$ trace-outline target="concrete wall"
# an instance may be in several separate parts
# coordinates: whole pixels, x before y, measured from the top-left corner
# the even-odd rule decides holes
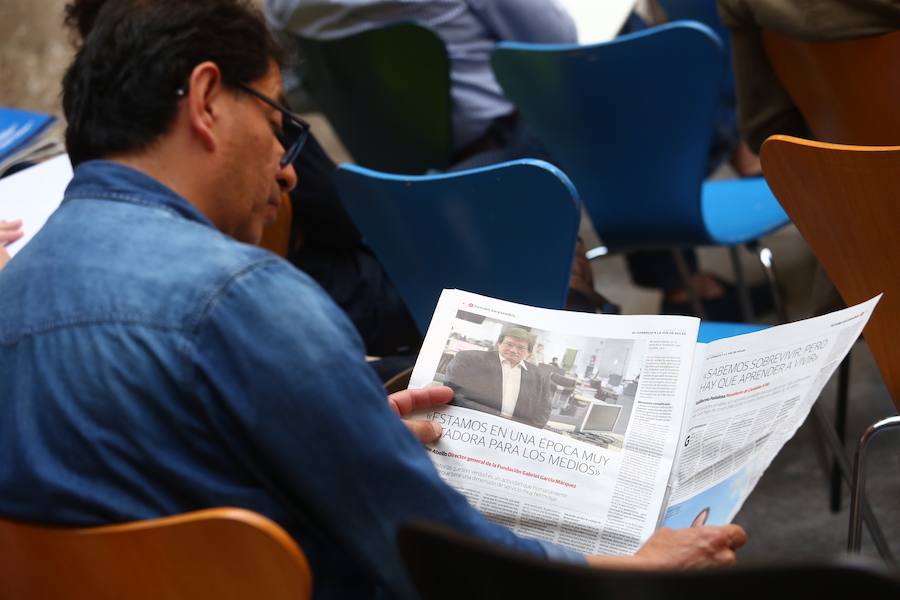
[[[63,8],[66,0],[0,0],[0,105],[61,114],[59,98],[60,82],[64,70],[71,58],[73,51],[62,25]]]

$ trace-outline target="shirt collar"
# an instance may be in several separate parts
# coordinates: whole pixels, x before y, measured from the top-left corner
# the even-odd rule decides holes
[[[212,222],[188,201],[157,180],[139,171],[118,162],[106,160],[91,160],[80,164],[75,168],[73,177],[66,188],[63,203],[81,199],[97,199],[147,205],[170,211],[184,218],[215,228]]]
[[[522,370],[527,370],[526,362],[527,361],[523,359],[518,363],[514,366],[509,367],[512,368],[516,368],[521,367]],[[509,361],[502,356],[498,350],[497,354],[500,360],[501,365],[505,362],[509,363]]]

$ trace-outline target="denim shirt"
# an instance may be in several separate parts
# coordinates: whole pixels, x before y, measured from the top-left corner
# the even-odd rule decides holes
[[[270,252],[235,241],[219,231],[190,204],[157,181],[115,162],[91,161],[77,167],[62,204],[39,233],[0,274],[0,514],[15,519],[85,526],[155,517],[215,506],[240,506],[262,513],[282,525],[300,543],[311,563],[315,597],[405,597],[412,594],[393,541],[398,524],[413,518],[423,518],[536,554],[563,556],[558,547],[520,537],[486,520],[440,479],[423,449],[389,409],[382,386],[364,360],[362,345],[350,322],[312,280]]]

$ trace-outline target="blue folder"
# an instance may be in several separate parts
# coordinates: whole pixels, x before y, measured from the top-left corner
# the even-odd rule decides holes
[[[56,121],[56,117],[46,114],[8,108],[0,107],[0,163],[36,141],[46,129]]]

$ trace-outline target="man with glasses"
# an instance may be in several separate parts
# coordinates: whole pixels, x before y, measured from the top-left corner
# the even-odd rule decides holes
[[[455,391],[452,404],[512,419],[542,429],[548,421],[550,409],[547,380],[534,365],[529,366],[526,361],[534,348],[535,338],[530,332],[518,327],[506,327],[498,339],[496,351],[471,350],[458,352],[447,366],[447,385]]]
[[[416,437],[433,441],[441,432],[428,423],[407,429],[397,415],[450,399],[446,388],[387,396],[366,362],[354,327],[313,281],[278,257],[253,245],[266,221],[274,216],[280,194],[297,184],[290,157],[300,148],[307,127],[272,99],[280,93],[279,52],[258,12],[245,0],[75,0],[66,11],[84,39],[63,80],[63,104],[68,123],[66,143],[75,171],[60,208],[0,276],[0,516],[31,522],[85,526],[150,518],[215,506],[239,506],[264,514],[286,528],[310,559],[317,598],[413,597],[394,542],[397,527],[409,519],[426,519],[539,556],[582,559],[555,545],[522,538],[482,517],[440,479]],[[654,537],[634,558],[593,557],[600,565],[717,563],[744,539],[739,528]]]

